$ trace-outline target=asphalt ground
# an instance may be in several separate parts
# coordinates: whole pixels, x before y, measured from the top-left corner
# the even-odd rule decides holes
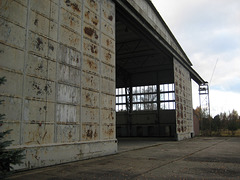
[[[112,179],[116,180],[129,179],[194,179],[240,179],[240,137],[197,137],[192,139],[181,141],[171,141],[160,139],[119,139],[119,151],[117,154],[108,156],[59,165],[16,173],[8,178],[12,179],[30,180],[34,179],[49,180],[63,179],[61,180],[82,179]]]

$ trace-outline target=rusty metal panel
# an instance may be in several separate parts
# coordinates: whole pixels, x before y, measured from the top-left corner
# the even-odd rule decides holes
[[[90,10],[99,15],[100,13],[100,4],[99,0],[86,0],[84,1],[86,8],[87,6]]]
[[[0,73],[0,77],[4,77],[4,75],[7,79],[7,82],[5,84],[1,85],[0,92],[1,95],[14,96],[21,97],[22,95],[22,88],[18,88],[21,87],[22,87],[23,80],[23,76],[20,74],[3,70],[1,70]]]
[[[58,99],[57,97],[58,102],[69,103],[74,104],[78,104],[80,101],[80,89],[76,87],[71,86],[63,84],[59,84],[58,87],[58,93],[57,95]]]
[[[85,141],[98,140],[99,138],[99,125],[98,123],[88,122],[86,123],[82,123],[82,140]]]
[[[61,9],[60,17],[61,19],[61,25],[62,25],[73,30],[74,31],[78,32],[79,34],[81,31],[81,27],[82,29],[81,23],[81,19],[80,17],[73,14],[69,12],[62,8]]]
[[[59,123],[64,123],[62,124],[70,123],[74,124],[74,123],[78,122],[79,116],[79,107],[77,106],[65,104],[57,104],[56,109],[56,121]]]
[[[114,81],[115,79],[115,67],[110,66],[103,63],[101,65],[101,73],[102,77],[104,77],[110,79]]]
[[[87,8],[84,8],[84,22],[85,22],[94,27],[97,29],[98,29],[100,28],[99,17],[98,15],[91,11]]]
[[[24,62],[24,52],[20,50],[7,46],[0,44],[0,66],[6,68],[20,72],[23,72]]]
[[[109,95],[102,93],[101,96],[101,108],[106,109],[116,110],[115,109],[115,99],[116,99],[114,95]]]
[[[93,42],[97,44],[99,44],[100,35],[99,30],[96,29],[89,25],[85,23],[84,22],[83,29],[83,33],[84,37],[89,39]]]
[[[93,58],[86,56],[84,56],[83,59],[83,66],[82,64],[83,68],[82,66],[83,71],[89,72],[93,74],[99,74],[99,61]]]
[[[82,5],[80,1],[78,0],[69,0],[65,1],[61,1],[61,7],[70,12],[71,13],[75,14],[77,16],[81,17],[82,7]]]
[[[27,8],[20,4],[14,1],[5,0],[1,0],[0,7],[1,12],[1,16],[8,19],[8,20],[13,22],[23,27],[25,27],[26,23],[27,15]]]
[[[0,25],[1,23],[0,30],[0,43],[1,41],[11,45],[16,46],[20,48],[24,48],[25,36],[25,29],[21,27],[9,22],[5,20],[0,18]]]
[[[101,58],[102,62],[103,62],[110,65],[115,67],[115,54],[109,50],[108,50],[104,48],[102,48],[101,51]]]
[[[82,75],[82,87],[86,89],[97,91],[99,91],[99,88],[100,80],[99,76],[95,76],[95,75],[83,72]]]
[[[102,92],[107,93],[105,94],[115,95],[115,82],[107,79],[102,78],[101,80],[102,82],[101,81],[101,86]]]
[[[99,50],[99,45],[96,44],[86,39],[83,39],[83,50],[84,54],[86,54],[92,57],[99,59],[99,53],[100,55]]]
[[[67,45],[67,46],[75,48],[75,49],[80,50],[81,48],[81,38],[80,34],[76,34],[75,32],[70,31],[70,30],[63,27],[60,27],[60,42],[63,44]],[[78,33],[80,33],[79,31]]]
[[[42,123],[38,122],[40,123],[28,124],[24,124],[23,127],[23,144],[30,145],[42,144],[46,144],[53,143],[53,138],[54,126],[53,124],[48,124]]]
[[[99,93],[83,89],[82,92],[82,105],[88,107],[99,107]]]
[[[79,69],[76,69],[71,67],[64,64],[59,64],[59,81],[73,84],[77,86],[80,86],[80,73],[81,73]]]
[[[78,68],[80,68],[81,64],[80,65],[81,56],[80,52],[74,50],[64,45],[59,45],[59,53],[58,57],[59,61],[75,67]]]
[[[99,112],[100,112],[98,108],[82,107],[82,122],[95,122],[95,123],[99,122],[100,118],[99,116]]]
[[[58,143],[71,142],[79,141],[79,126],[77,125],[62,125],[58,124],[57,127],[57,141]]]

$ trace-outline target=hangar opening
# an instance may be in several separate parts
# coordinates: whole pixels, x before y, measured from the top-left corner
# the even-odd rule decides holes
[[[151,36],[145,29],[141,29],[141,25],[132,18],[123,10],[117,8],[116,19],[116,70],[117,74],[116,79],[116,113],[117,133],[117,137],[175,137],[175,91],[174,84],[173,61],[173,57],[162,45],[162,47],[152,42]]]
[[[191,67],[191,63],[165,23],[157,12],[153,12],[155,8],[150,1],[145,1],[142,5],[139,1],[140,13],[142,9],[152,9],[152,13],[156,13],[168,37],[164,37],[164,33],[160,35],[143,17],[144,15],[131,9],[127,4],[117,1],[116,4],[116,134],[117,138],[124,137],[169,137],[178,140],[191,137],[194,134],[192,126],[192,99],[191,78],[198,82],[203,81]],[[181,51],[176,51],[173,46],[179,46]],[[167,38],[171,39],[170,45]]]

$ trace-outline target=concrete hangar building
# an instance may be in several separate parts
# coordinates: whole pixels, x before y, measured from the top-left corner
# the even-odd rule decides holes
[[[192,67],[192,64],[150,0],[10,0],[1,0],[0,5],[0,77],[6,76],[7,82],[0,87],[0,98],[5,101],[1,106],[0,111],[6,115],[0,130],[13,129],[12,133],[5,138],[14,141],[10,148],[23,148],[26,156],[23,164],[17,168],[28,169],[74,161],[104,155],[112,154],[117,152],[117,137],[171,137],[177,140],[190,138],[194,135],[193,124],[191,78],[200,85],[205,82]]]

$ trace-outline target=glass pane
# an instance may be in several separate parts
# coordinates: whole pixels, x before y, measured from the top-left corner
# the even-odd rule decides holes
[[[145,93],[148,93],[149,91],[149,86],[145,86]]]
[[[126,97],[124,96],[122,96],[122,103],[126,103]]]
[[[160,103],[160,109],[165,109],[164,104],[165,103]]]
[[[163,85],[160,85],[160,92],[163,92]]]
[[[136,104],[133,104],[133,111],[136,111],[137,109],[137,108]]]
[[[160,94],[160,101],[164,101],[165,99],[163,98],[165,98],[164,94]]]
[[[167,93],[165,93],[165,101],[169,100],[169,96],[168,98],[169,94]]]

